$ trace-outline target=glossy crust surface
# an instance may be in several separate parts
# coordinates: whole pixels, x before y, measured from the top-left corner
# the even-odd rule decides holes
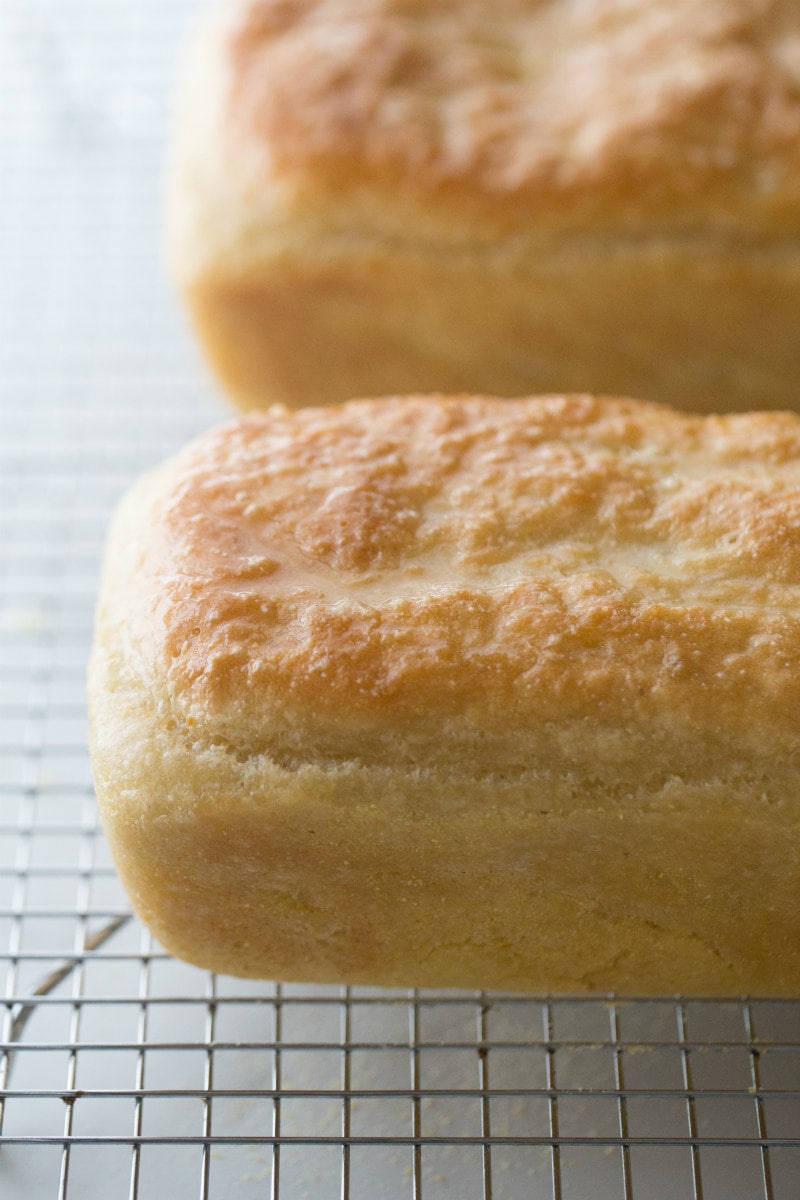
[[[97,789],[110,841],[136,905],[167,945],[194,961],[236,973],[368,982],[536,988],[788,992],[800,987],[800,882],[796,869],[800,807],[800,615],[800,418],[782,413],[702,418],[632,401],[570,396],[511,400],[429,397],[374,401],[249,417],[208,434],[139,485],[122,505],[109,545],[90,687]]]
[[[294,405],[406,390],[491,389],[498,395],[548,389],[615,390],[703,409],[796,406],[800,358],[793,315],[800,303],[800,11],[793,0],[590,0],[446,0],[438,4],[391,0],[246,0],[222,8],[200,35],[184,78],[171,170],[170,249],[173,269],[213,364],[238,404],[256,408],[278,399]]]

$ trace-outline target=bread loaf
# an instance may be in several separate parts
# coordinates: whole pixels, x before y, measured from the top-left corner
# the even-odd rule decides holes
[[[411,391],[468,391],[510,396],[564,390],[630,394],[704,411],[798,406],[800,348],[800,5],[790,0],[496,0],[248,0],[222,6],[202,28],[183,74],[170,167],[168,242],[171,268],[209,358],[234,400],[245,409],[280,401],[292,406]]]
[[[538,990],[797,994],[800,984],[800,416],[775,414],[693,417],[634,401],[573,396],[510,400],[432,397],[370,401],[249,416],[207,434],[134,488],[121,506],[110,537],[91,668],[90,701],[95,780],[107,837],[136,909],[167,948],[194,963],[233,974],[311,981]]]

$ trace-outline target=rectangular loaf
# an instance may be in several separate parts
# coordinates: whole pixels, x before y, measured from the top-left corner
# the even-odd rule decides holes
[[[202,28],[183,74],[170,167],[168,240],[171,269],[212,365],[235,401],[247,409],[279,401],[291,406],[410,391],[461,391],[513,395],[566,390],[635,395],[704,411],[797,406],[800,353],[800,5],[780,0],[394,0],[239,0],[221,7]]]
[[[391,399],[246,417],[208,433],[135,487],[119,509],[109,541],[90,675],[92,749],[98,798],[111,849],[137,911],[171,952],[208,968],[240,975],[311,981],[538,990],[798,994],[800,977],[800,417],[781,413],[695,418],[632,401],[575,396],[503,401],[470,397]]]

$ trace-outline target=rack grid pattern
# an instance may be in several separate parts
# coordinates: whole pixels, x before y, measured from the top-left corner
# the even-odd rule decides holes
[[[795,1200],[800,1194],[800,1001],[543,997],[306,987],[216,978],[169,958],[130,914],[97,822],[87,757],[83,683],[103,534],[113,502],[135,476],[225,413],[205,377],[165,286],[159,261],[160,179],[168,99],[178,43],[198,6],[191,0],[0,0],[0,1017],[0,1195],[5,1200],[160,1200],[165,1196],[292,1200]]]

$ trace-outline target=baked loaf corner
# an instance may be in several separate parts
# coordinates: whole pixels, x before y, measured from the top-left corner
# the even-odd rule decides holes
[[[239,975],[394,985],[494,987],[524,990],[796,994],[800,988],[800,614],[800,417],[783,413],[693,417],[635,401],[570,396],[507,400],[473,397],[388,399],[246,417],[207,434],[135,487],[119,509],[109,542],[90,673],[92,749],[97,792],[108,840],[135,908],[169,950],[200,965]]]

